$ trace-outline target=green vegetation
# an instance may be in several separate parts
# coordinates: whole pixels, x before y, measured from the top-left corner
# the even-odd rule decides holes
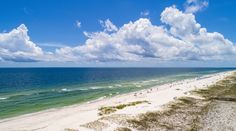
[[[108,124],[105,123],[101,121],[97,120],[92,122],[91,122],[84,125],[81,125],[87,128],[94,129],[92,130],[99,131],[103,131],[101,130],[108,127]]]
[[[236,96],[236,73],[233,74],[235,75],[226,78],[226,79],[223,80],[216,83],[215,85],[211,86],[207,89],[203,89],[194,91],[193,93],[195,93],[199,94],[203,97],[207,99],[228,100],[235,100]]]
[[[126,127],[120,127],[116,129],[114,130],[116,131],[132,131],[132,130]]]
[[[166,105],[166,110],[164,111],[150,112],[143,114],[138,117],[138,119],[131,119],[126,121],[132,126],[130,127],[132,127],[138,130],[149,130],[153,129],[162,130],[176,130],[174,129],[181,130],[182,128],[189,129],[193,129],[194,124],[192,123],[197,123],[194,121],[197,121],[197,116],[201,114],[204,109],[202,106],[198,106],[200,100],[197,100],[191,97],[182,97],[177,100],[177,101],[169,103],[170,104]]]
[[[65,129],[63,130],[65,131],[80,131],[76,129],[67,128]]]
[[[122,104],[114,106],[108,106],[99,108],[99,115],[106,115],[114,112],[118,110],[120,110],[126,107],[133,106],[144,103],[148,103],[148,101],[134,101],[136,102],[131,102],[127,104]]]

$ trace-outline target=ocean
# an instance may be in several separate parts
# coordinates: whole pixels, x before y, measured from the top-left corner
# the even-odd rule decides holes
[[[89,101],[106,98],[121,94],[135,91],[175,81],[198,77],[208,74],[216,73],[226,71],[232,70],[235,68],[0,68],[0,119],[11,117],[43,110],[53,108],[61,107],[78,103],[88,102]]]

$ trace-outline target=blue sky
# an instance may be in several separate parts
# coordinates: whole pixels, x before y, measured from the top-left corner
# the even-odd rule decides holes
[[[122,59],[121,57],[126,57],[125,54],[132,52],[130,51],[119,53],[119,57],[110,58],[103,56],[106,55],[114,56],[110,53],[102,54],[102,58],[93,52],[117,52],[108,47],[107,45],[106,50],[90,52],[87,48],[82,51],[80,50],[72,54],[79,54],[79,56],[74,56],[68,60],[68,56],[56,55],[50,55],[55,54],[56,50],[67,46],[71,48],[85,45],[89,38],[83,34],[86,32],[90,33],[99,32],[104,32],[105,24],[107,19],[118,29],[113,32],[106,33],[110,35],[126,24],[137,21],[141,18],[148,19],[151,24],[157,26],[165,26],[165,30],[171,28],[171,23],[161,21],[161,13],[168,7],[173,7],[184,13],[190,13],[194,15],[196,21],[200,24],[202,28],[206,28],[208,33],[216,32],[220,33],[234,45],[236,38],[235,39],[236,21],[235,11],[236,1],[204,0],[190,0],[188,5],[186,0],[131,0],[73,0],[2,0],[0,3],[0,33],[8,33],[20,26],[22,23],[28,30],[26,37],[30,37],[30,42],[31,42],[41,49],[46,56],[40,56],[27,52],[23,56],[19,56],[21,50],[17,50],[17,48],[21,47],[22,41],[16,47],[15,42],[13,42],[16,49],[14,47],[14,61],[10,54],[0,54],[0,59],[2,56],[1,66],[95,66],[179,66],[236,66],[236,62],[232,62],[231,57],[235,57],[234,50],[228,52],[234,52],[226,55],[230,60],[224,58],[220,60],[219,55],[213,57],[211,53],[208,58],[205,54],[196,55],[186,58],[181,57],[175,58],[175,55],[167,57],[155,52],[151,54],[151,59],[146,57],[151,49],[146,51],[147,46],[141,56],[139,52],[134,54],[128,54],[127,59]],[[207,2],[207,5],[193,12],[186,12],[186,9],[193,4],[201,4],[201,2]],[[186,42],[187,37],[178,36],[169,30],[169,34],[177,39],[180,39]],[[11,44],[12,42],[0,40],[0,45],[3,43]],[[188,36],[189,43],[197,44],[195,39],[190,41]],[[58,60],[55,61],[51,59],[66,59],[62,61]],[[12,50],[5,47],[1,48],[8,50]],[[77,22],[81,23],[79,28]],[[220,44],[219,49],[222,48]],[[50,61],[49,59],[45,57],[50,57]],[[93,36],[97,38],[99,36]],[[220,55],[225,54],[219,53]]]

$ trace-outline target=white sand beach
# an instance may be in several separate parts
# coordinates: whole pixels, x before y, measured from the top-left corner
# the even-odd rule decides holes
[[[216,83],[216,82],[221,80],[233,73],[233,71],[229,72],[225,72],[203,76],[203,77],[185,80],[153,87],[148,89],[143,90],[126,94],[120,95],[110,98],[95,101],[88,103],[74,105],[61,108],[47,110],[39,112],[6,119],[0,120],[0,131],[7,131],[18,130],[22,131],[34,130],[41,131],[39,130],[48,131],[63,131],[66,129],[73,129],[85,131],[90,129],[80,126],[82,125],[96,120],[100,118],[98,108],[106,106],[113,106],[121,104],[125,104],[130,102],[141,101],[148,101],[148,103],[143,103],[133,106],[126,107],[108,115],[117,114],[124,114],[135,115],[146,112],[150,111],[163,110],[162,106],[180,97],[185,96],[192,95],[188,92],[196,89],[205,88]],[[118,126],[114,124],[113,125],[112,121],[106,121],[110,126],[105,130],[112,130]]]

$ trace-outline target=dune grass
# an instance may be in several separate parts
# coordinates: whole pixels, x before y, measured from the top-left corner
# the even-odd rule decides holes
[[[65,131],[80,131],[76,129],[67,128],[65,129],[63,130]]]
[[[226,78],[223,80],[218,82],[214,85],[211,86],[207,89],[202,89],[194,91],[192,92],[195,93],[196,93],[207,99],[216,99],[221,100],[219,99],[226,100],[227,100],[228,97],[228,100],[234,100],[236,97],[236,73],[233,74],[235,75]]]
[[[118,128],[113,131],[132,131],[132,130],[126,127],[118,127]]]
[[[144,103],[148,103],[148,101],[133,101],[135,102],[131,102],[126,104],[122,104],[114,106],[108,106],[99,108],[99,115],[107,115],[117,111],[118,110],[120,110],[126,107],[133,106]]]

